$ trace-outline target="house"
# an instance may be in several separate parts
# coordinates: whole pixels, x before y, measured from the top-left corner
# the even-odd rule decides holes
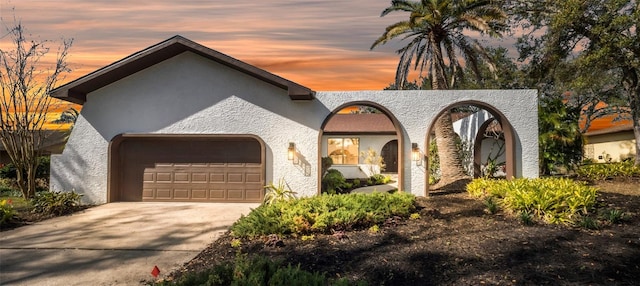
[[[584,148],[584,157],[598,163],[613,162],[618,162],[627,158],[633,158],[636,152],[635,143],[636,143],[633,128],[633,124],[631,120],[613,120],[617,117],[614,115],[609,115],[594,120],[587,131],[582,135],[585,141]]]
[[[423,163],[425,156],[411,156],[412,152],[425,155],[435,118],[451,107],[471,104],[487,110],[500,119],[505,133],[507,174],[516,177],[538,177],[537,92],[532,90],[400,91],[344,91],[318,92],[179,36],[175,36],[59,87],[51,92],[52,97],[84,105],[63,152],[51,158],[51,188],[55,190],[74,190],[82,194],[85,201],[96,204],[123,201],[260,202],[264,195],[263,185],[282,179],[301,196],[312,196],[320,192],[321,159],[329,149],[328,137],[347,130],[332,129],[330,122],[346,107],[355,105],[372,107],[380,111],[394,127],[384,129],[390,137],[395,130],[398,180],[398,189],[418,195],[426,195],[429,189],[427,182],[429,171]]]

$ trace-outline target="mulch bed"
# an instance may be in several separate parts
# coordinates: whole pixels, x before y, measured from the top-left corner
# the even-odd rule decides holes
[[[276,245],[265,240],[242,240],[241,252],[253,255],[263,255],[299,266],[304,269],[324,273],[331,277],[346,277],[351,280],[365,280],[371,285],[578,285],[638,285],[640,280],[640,181],[620,182],[626,191],[616,191],[615,183],[603,183],[607,190],[599,194],[599,205],[608,208],[619,208],[630,216],[624,223],[616,225],[603,225],[598,231],[538,224],[531,226],[522,225],[518,220],[503,213],[491,215],[486,213],[483,204],[462,192],[446,192],[418,199],[421,218],[414,220],[391,220],[376,233],[363,230],[327,235],[316,235],[314,240],[286,238]],[[172,274],[174,278],[187,271],[198,271],[226,261],[232,261],[239,250],[231,247],[232,238],[228,234],[213,243],[194,259]]]

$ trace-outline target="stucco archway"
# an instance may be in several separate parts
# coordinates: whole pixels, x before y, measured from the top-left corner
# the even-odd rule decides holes
[[[389,109],[375,102],[369,101],[350,101],[340,105],[331,111],[331,113],[326,116],[321,125],[318,137],[318,158],[322,158],[323,137],[325,128],[331,119],[341,110],[350,106],[365,106],[375,108],[384,114],[392,123],[396,132],[396,139],[398,143],[397,153],[398,151],[398,189],[403,191],[404,171],[402,167],[403,165],[403,156],[404,152],[403,147],[403,138],[404,136],[400,122]],[[321,194],[322,168],[322,160],[318,160],[318,187],[317,194]]]
[[[507,180],[513,178],[516,174],[515,154],[516,148],[516,142],[515,133],[511,124],[506,118],[506,116],[498,109],[487,103],[475,100],[465,100],[453,103],[440,110],[436,115],[430,125],[427,131],[424,146],[429,146],[430,138],[436,122],[439,117],[446,111],[459,106],[475,106],[483,109],[489,112],[499,123],[504,133],[506,165],[505,171]],[[425,195],[428,195],[429,189],[429,177],[430,175],[428,166],[429,162],[429,158],[427,158],[426,163],[427,165],[425,173]],[[474,172],[475,174],[476,155],[474,151]]]

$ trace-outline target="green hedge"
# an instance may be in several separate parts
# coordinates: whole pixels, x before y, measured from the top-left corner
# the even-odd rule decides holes
[[[338,195],[325,194],[318,196],[260,206],[247,215],[235,222],[231,228],[232,234],[238,237],[254,237],[272,234],[299,236],[314,233],[327,233],[333,230],[344,230],[359,227],[366,227],[384,222],[388,218],[395,216],[408,217],[415,209],[415,197],[410,194],[397,192],[393,194],[381,193],[363,194],[359,193]]]
[[[467,190],[470,195],[487,200],[487,198],[495,199],[504,210],[517,215],[526,214],[532,215],[537,219],[553,224],[575,225],[581,218],[594,210],[596,203],[596,189],[588,186],[583,183],[564,178],[542,178],[538,179],[520,179],[508,180],[476,179],[467,186]]]
[[[608,163],[598,163],[583,165],[579,167],[576,171],[577,175],[583,178],[593,180],[601,180],[617,178],[623,178],[640,177],[640,167],[634,166],[634,162],[631,160],[627,160],[622,162]]]

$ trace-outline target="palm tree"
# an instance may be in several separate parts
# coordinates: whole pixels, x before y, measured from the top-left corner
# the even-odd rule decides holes
[[[477,41],[464,34],[465,31],[478,32],[483,35],[498,37],[507,29],[507,17],[503,10],[492,0],[423,0],[419,1],[393,0],[390,6],[382,12],[381,17],[395,11],[409,12],[409,20],[398,22],[387,27],[384,33],[372,44],[371,49],[396,38],[410,39],[410,43],[396,51],[401,56],[396,73],[396,86],[403,90],[410,69],[419,70],[420,76],[427,70],[432,89],[441,90],[455,87],[455,78],[462,76],[461,59],[480,78],[479,64],[482,59],[493,68],[488,54]],[[436,122],[435,127],[437,145],[439,152],[442,179],[439,185],[443,186],[466,177],[462,163],[456,148],[450,111],[446,111]]]

